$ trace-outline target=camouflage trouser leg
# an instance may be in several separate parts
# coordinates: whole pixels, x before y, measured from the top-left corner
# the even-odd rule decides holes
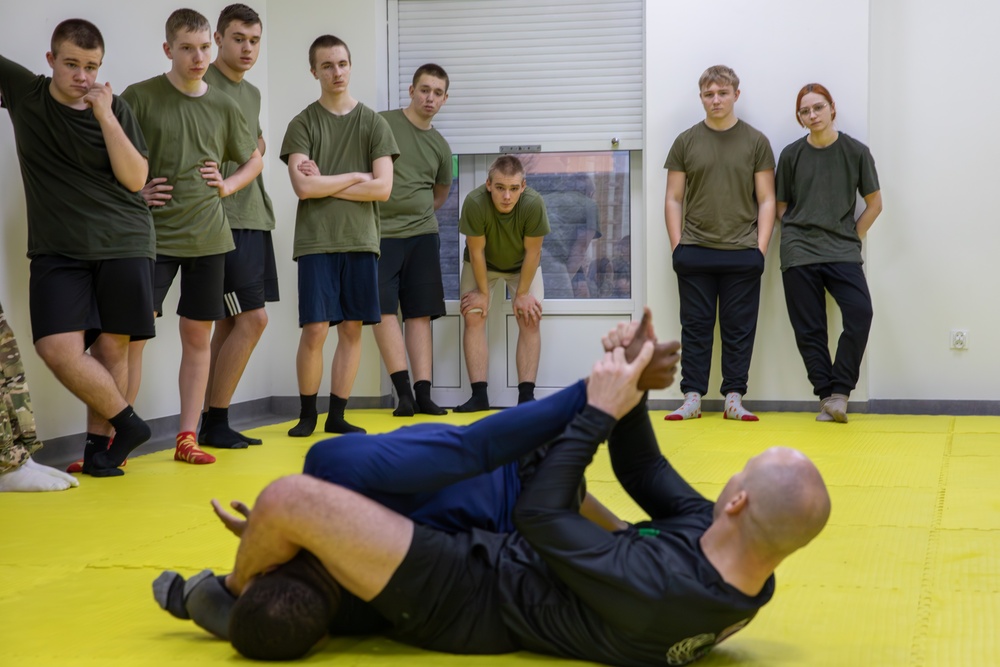
[[[9,326],[0,303],[0,365],[2,369],[0,389],[0,474],[16,469],[25,463],[32,453],[41,447],[41,443],[37,441],[34,421],[29,392],[18,348],[13,332]]]

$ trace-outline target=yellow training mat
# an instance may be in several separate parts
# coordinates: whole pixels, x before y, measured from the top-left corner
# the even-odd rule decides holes
[[[775,597],[749,626],[716,649],[698,665],[819,666],[979,666],[1000,664],[1000,417],[901,416],[852,414],[848,424],[818,423],[807,413],[764,413],[758,423],[726,421],[719,412],[685,422],[667,422],[655,411],[652,419],[662,449],[678,470],[707,497],[715,498],[727,480],[751,456],[774,444],[801,448],[817,463],[831,490],[833,510],[829,525],[815,542],[780,566]],[[271,479],[299,471],[308,447],[326,434],[298,440],[285,436],[289,423],[252,430],[266,444],[236,451],[214,450],[216,465],[195,466],[172,461],[172,450],[130,459],[124,478],[96,479],[81,475],[81,487],[58,493],[0,493],[0,663],[3,667],[68,666],[223,665],[245,662],[226,644],[161,610],[153,600],[150,582],[165,568],[188,576],[207,567],[223,573],[232,567],[237,540],[220,526],[209,508],[209,498],[252,500]],[[331,640],[303,662],[346,666],[432,666],[479,667],[507,665],[589,664],[527,654],[473,657],[429,653],[380,638]],[[645,518],[614,479],[603,447],[588,473],[589,490],[626,520]],[[388,410],[350,411],[348,420],[375,432],[436,419],[428,417],[393,418]],[[480,415],[448,415],[441,420],[466,424]]]

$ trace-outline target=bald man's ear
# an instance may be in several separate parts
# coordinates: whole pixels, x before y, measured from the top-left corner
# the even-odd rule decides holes
[[[745,490],[741,490],[730,499],[724,506],[723,511],[730,516],[734,516],[746,509],[748,500],[747,494]]]

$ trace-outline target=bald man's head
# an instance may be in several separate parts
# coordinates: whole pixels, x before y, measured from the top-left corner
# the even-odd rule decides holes
[[[721,514],[727,504],[742,494],[743,506],[737,517],[747,543],[764,557],[781,559],[810,542],[824,527],[829,517],[831,506],[829,495],[821,475],[815,465],[802,452],[786,447],[774,447],[749,460],[745,468],[730,479],[716,505],[716,517]]]

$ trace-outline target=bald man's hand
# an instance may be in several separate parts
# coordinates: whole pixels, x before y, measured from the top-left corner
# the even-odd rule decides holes
[[[604,357],[596,363],[588,379],[587,390],[588,404],[612,416],[616,419],[620,419],[639,403],[644,393],[638,389],[637,383],[643,371],[653,357],[654,346],[651,341],[646,341],[633,361],[626,361],[625,348],[619,347],[605,353]]]

